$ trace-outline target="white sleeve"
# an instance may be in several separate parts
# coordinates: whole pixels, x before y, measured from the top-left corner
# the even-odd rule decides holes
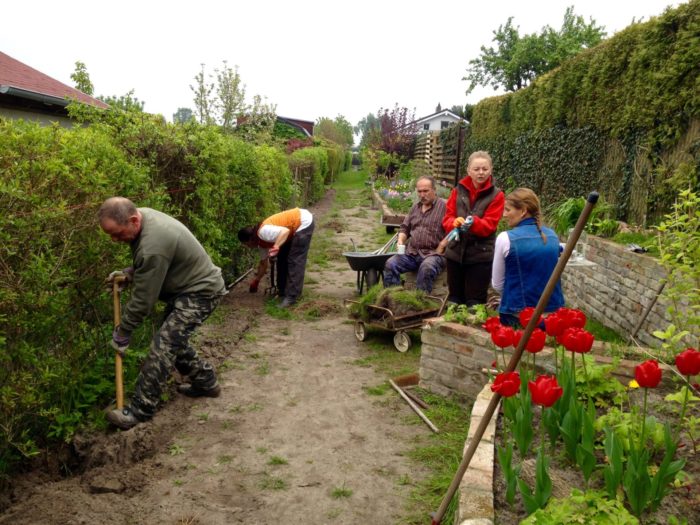
[[[503,290],[505,278],[505,259],[509,253],[510,245],[510,241],[507,232],[501,232],[496,239],[494,251],[494,256],[492,270],[492,286],[496,291],[500,292]]]
[[[278,236],[285,228],[280,226],[270,225],[264,225],[258,229],[257,235],[260,239],[264,241],[274,243]]]

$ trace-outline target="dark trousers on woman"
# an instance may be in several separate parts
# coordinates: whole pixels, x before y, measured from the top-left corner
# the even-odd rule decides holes
[[[449,294],[448,301],[458,304],[464,304],[468,306],[472,306],[478,304],[485,304],[487,301],[487,292],[491,280],[492,268],[492,262],[465,264],[461,264],[447,259],[448,286]]]

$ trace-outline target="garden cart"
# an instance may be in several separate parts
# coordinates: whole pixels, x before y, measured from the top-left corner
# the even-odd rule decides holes
[[[411,347],[411,340],[407,332],[408,330],[420,328],[426,319],[441,316],[445,308],[447,297],[441,298],[433,296],[427,296],[435,305],[435,307],[415,312],[411,312],[404,315],[396,316],[390,309],[376,305],[367,305],[368,319],[355,319],[354,332],[356,339],[361,342],[365,340],[367,335],[367,327],[372,327],[394,332],[393,342],[396,349],[400,352],[405,352]],[[346,299],[344,303],[348,309],[353,305],[360,305],[359,301]]]

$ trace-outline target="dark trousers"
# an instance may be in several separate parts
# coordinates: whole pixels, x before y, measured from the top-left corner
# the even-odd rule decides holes
[[[281,248],[277,258],[277,285],[280,296],[289,298],[290,300],[295,301],[300,297],[303,289],[306,262],[313,232],[315,223],[313,222],[308,227],[301,231],[296,233],[289,242],[285,243]]]
[[[465,264],[461,264],[448,259],[447,262],[449,301],[455,303],[470,306],[478,304],[485,304],[487,301],[487,292],[491,280],[492,268],[492,262]]]

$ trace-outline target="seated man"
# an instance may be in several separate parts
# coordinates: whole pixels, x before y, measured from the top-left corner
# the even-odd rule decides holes
[[[400,285],[400,274],[407,272],[417,271],[416,284],[417,289],[430,293],[435,279],[445,268],[445,258],[437,253],[437,247],[445,235],[442,225],[442,219],[446,210],[445,201],[437,196],[435,180],[427,175],[417,179],[416,188],[419,200],[411,209],[400,227],[398,238],[398,254],[387,260],[384,270],[384,286]]]

